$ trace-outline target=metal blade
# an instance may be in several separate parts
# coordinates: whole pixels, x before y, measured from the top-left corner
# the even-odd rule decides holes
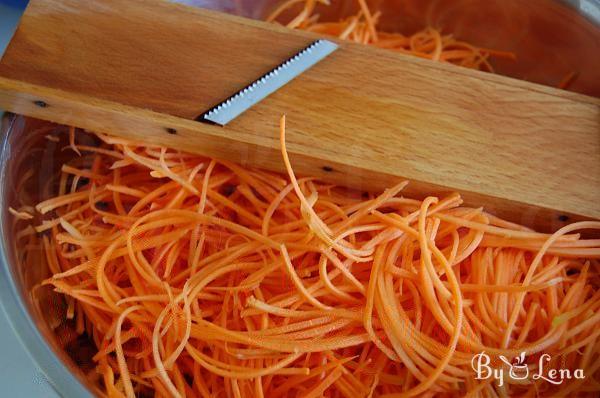
[[[245,111],[271,94],[319,62],[337,49],[338,45],[330,41],[324,40],[317,40],[309,46],[268,73],[216,106],[199,116],[196,120],[210,122],[221,125],[225,125]]]

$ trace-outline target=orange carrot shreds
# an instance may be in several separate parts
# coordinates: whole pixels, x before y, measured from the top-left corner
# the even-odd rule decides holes
[[[81,153],[77,147],[75,141],[75,127],[71,126],[70,128],[69,126],[69,145],[72,150],[80,156],[81,156]]]
[[[501,396],[559,396],[564,393],[597,395],[600,357],[600,239],[582,237],[581,232],[600,229],[600,222],[579,222],[547,235],[487,214],[484,209],[463,206],[459,194],[418,200],[400,196],[406,181],[377,194],[361,194],[295,174],[285,143],[285,121],[282,117],[280,135],[285,176],[223,161],[98,135],[80,142],[102,141],[98,149],[79,146],[84,156],[74,155],[60,168],[54,195],[33,207],[24,204],[12,213],[18,241],[26,243],[18,257],[28,269],[44,266],[51,275],[41,283],[65,297],[65,305],[53,305],[52,320],[66,345],[65,329],[71,325],[73,336],[87,336],[96,351],[90,360],[97,369],[89,377],[110,397],[156,396],[169,397],[322,397]],[[557,385],[535,377],[543,353],[551,356],[544,369],[582,369],[586,379],[567,379]],[[473,356],[483,352],[490,356],[490,366],[505,373],[504,385],[493,379],[476,379],[471,363]],[[510,360],[522,354],[531,371],[526,379],[513,381],[500,356]],[[429,33],[414,40],[423,47]],[[87,183],[69,184],[74,178],[89,179]],[[127,160],[114,168],[114,161]]]
[[[62,165],[55,185],[48,184],[42,203],[22,203],[9,210],[16,228],[15,239],[23,246],[17,260],[29,269],[45,268],[50,276],[34,292],[49,286],[64,297],[65,305],[52,305],[50,319],[64,346],[84,335],[97,350],[90,360],[97,369],[88,375],[109,397],[297,397],[529,396],[598,395],[600,371],[600,239],[582,239],[580,230],[600,230],[599,222],[579,222],[549,235],[486,213],[482,208],[464,207],[459,194],[418,200],[400,196],[408,181],[364,198],[357,193],[296,174],[286,149],[285,117],[281,118],[280,139],[285,175],[243,167],[234,163],[146,145],[102,134],[75,137],[75,128],[53,127],[43,131],[49,141],[60,142],[64,134],[74,157]],[[280,4],[266,20],[301,29],[433,60],[492,72],[491,58],[516,59],[513,53],[477,47],[429,27],[408,36],[377,30],[381,14],[369,8],[367,0],[356,0],[357,14],[337,22],[320,22],[317,12],[329,0],[288,0]],[[582,369],[586,378],[553,383],[535,375],[542,353],[550,356],[545,369]],[[490,366],[505,374],[502,386],[495,378],[477,379],[471,366],[474,355],[484,352],[490,356]],[[532,371],[523,380],[512,380],[502,359],[522,357]],[[566,88],[577,76],[570,73],[560,85]],[[19,187],[35,174],[30,169],[23,174]],[[99,139],[100,146],[82,145]]]
[[[16,218],[22,220],[30,220],[34,218],[33,211],[33,209],[29,209],[23,208],[16,210],[14,208],[10,207],[8,209],[9,213],[13,215]]]
[[[451,35],[442,35],[440,31],[431,27],[426,28],[409,36],[398,33],[383,32],[377,29],[380,13],[371,11],[366,0],[355,0],[358,10],[357,14],[336,22],[319,22],[319,14],[314,12],[318,2],[328,6],[329,1],[305,0],[290,0],[282,3],[267,16],[266,20],[279,22],[290,28],[301,29],[332,36],[342,39],[370,45],[441,62],[446,62],[470,68],[493,72],[493,68],[489,61],[490,57],[510,59],[515,61],[516,57],[512,52],[477,47],[465,42],[456,39]],[[573,77],[565,78],[564,86],[568,86]],[[295,14],[290,20],[288,14]]]
[[[566,90],[574,83],[578,76],[578,72],[573,71],[564,76],[564,77],[560,82],[557,87],[561,89],[565,89]]]

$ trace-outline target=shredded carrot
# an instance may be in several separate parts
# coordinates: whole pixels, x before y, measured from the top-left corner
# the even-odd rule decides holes
[[[564,76],[564,77],[560,82],[558,85],[558,88],[567,90],[574,83],[578,76],[578,72],[573,71]]]
[[[56,186],[49,184],[41,202],[10,209],[22,249],[18,258],[28,269],[47,268],[50,276],[41,283],[64,296],[65,306],[53,306],[52,318],[65,346],[75,340],[63,331],[75,324],[74,334],[87,338],[95,348],[89,377],[110,397],[275,397],[550,396],[599,394],[600,360],[600,240],[581,236],[580,231],[599,230],[600,222],[585,221],[569,225],[550,235],[487,214],[483,209],[463,206],[459,194],[418,200],[400,196],[408,182],[402,182],[377,195],[367,195],[296,175],[285,142],[286,122],[283,116],[279,131],[285,175],[98,134],[78,142],[102,142],[97,146],[76,144],[74,129],[57,128],[49,137],[61,137],[78,154],[60,168]],[[429,28],[410,36],[377,31],[378,14],[359,1],[359,14],[337,23],[319,23],[313,12],[320,1],[289,0],[269,17],[276,21],[295,7],[302,7],[288,25],[466,67],[490,70],[489,57],[513,54],[478,48]],[[484,352],[490,356],[490,365],[509,374],[500,357],[512,359],[524,352],[527,364],[536,371],[541,353],[551,356],[546,369],[583,369],[586,379],[569,379],[558,385],[530,375],[524,380],[476,379],[470,363],[474,355]],[[26,171],[23,181],[34,175]]]
[[[81,153],[77,147],[75,141],[75,127],[71,126],[69,128],[69,145],[72,150],[79,155],[81,155]]]
[[[15,218],[23,220],[30,220],[34,218],[34,217],[31,211],[28,211],[24,209],[20,210],[15,210],[14,208],[10,207],[9,206],[8,210]]]
[[[42,283],[66,297],[66,311],[52,315],[60,321],[79,324],[74,333],[87,335],[95,346],[96,381],[108,396],[299,397],[395,397],[447,395],[525,395],[541,390],[546,397],[572,391],[597,392],[600,295],[600,239],[584,239],[577,231],[600,229],[600,222],[578,222],[549,235],[489,216],[483,209],[463,207],[459,195],[419,200],[399,197],[407,182],[365,199],[359,194],[308,178],[296,178],[285,144],[285,119],[281,119],[280,139],[287,177],[231,163],[96,135],[103,142],[99,148],[78,146],[82,154],[65,163],[59,172],[72,178],[88,178],[95,183],[79,184],[33,207],[10,210],[20,228],[18,239],[28,241],[21,259],[30,267],[46,264],[52,275]],[[512,358],[524,351],[529,365],[535,368],[542,352],[554,358],[548,367],[585,370],[586,380],[567,380],[558,386],[535,378],[499,386],[496,381],[475,379],[470,360],[481,351],[491,356],[491,363],[502,369],[501,357]],[[41,237],[34,232],[39,219],[51,225]],[[37,211],[40,218],[23,217]]]
[[[458,40],[450,34],[442,35],[440,31],[432,27],[428,27],[409,36],[398,33],[381,31],[377,29],[380,13],[370,10],[366,0],[356,0],[359,10],[357,14],[343,19],[338,22],[319,22],[319,15],[315,11],[317,0],[290,0],[282,3],[267,16],[265,20],[279,22],[290,28],[296,28],[333,36],[343,39],[387,49],[441,62],[447,62],[470,68],[493,72],[493,68],[490,62],[490,58],[504,58],[512,60],[516,59],[515,53],[478,47],[463,41]],[[287,20],[282,19],[295,11],[299,13]],[[324,0],[318,2],[328,5]]]

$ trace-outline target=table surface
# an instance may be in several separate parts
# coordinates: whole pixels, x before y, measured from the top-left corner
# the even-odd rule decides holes
[[[58,394],[53,389],[37,366],[28,354],[9,322],[4,311],[0,308],[0,385],[2,385],[0,396],[13,397],[29,397],[58,398]],[[13,28],[20,14],[20,9],[25,5],[27,1],[11,0],[0,0],[0,56],[12,35]],[[0,108],[0,115],[4,112]]]

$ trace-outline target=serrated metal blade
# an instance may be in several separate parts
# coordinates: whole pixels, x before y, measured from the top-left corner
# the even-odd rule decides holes
[[[262,100],[319,62],[337,49],[339,45],[327,40],[317,40],[307,47],[246,87],[211,109],[199,116],[196,120],[215,123],[221,125],[225,125],[248,109]]]

